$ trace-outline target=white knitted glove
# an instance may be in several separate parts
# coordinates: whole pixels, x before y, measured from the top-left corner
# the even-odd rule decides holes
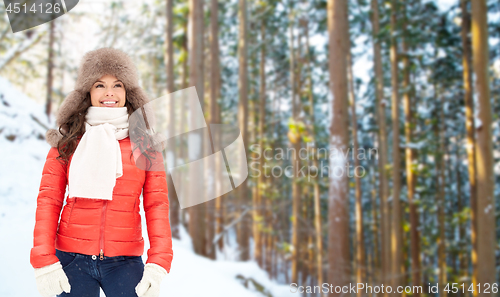
[[[64,271],[60,262],[56,262],[56,263],[39,268],[35,268],[35,276],[36,280],[37,288],[40,294],[44,297],[50,297],[59,294],[63,292],[69,293],[71,288],[67,277]]]
[[[160,287],[162,279],[167,275],[167,271],[162,267],[156,264],[152,263],[147,263],[144,268],[143,276],[141,280],[135,289],[136,292],[139,297],[158,297],[160,292]]]

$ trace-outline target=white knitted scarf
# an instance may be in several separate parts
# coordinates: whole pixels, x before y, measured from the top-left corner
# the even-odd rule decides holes
[[[116,183],[116,178],[123,176],[121,152],[118,140],[125,139],[128,135],[128,115],[126,107],[97,107],[91,106],[88,110],[86,117],[85,131],[74,153],[70,164],[68,181],[69,187],[69,197],[113,200],[112,199],[113,190]]]

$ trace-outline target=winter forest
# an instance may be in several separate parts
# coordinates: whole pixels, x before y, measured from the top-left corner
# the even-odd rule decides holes
[[[245,295],[233,290],[235,296],[498,296],[499,243],[500,229],[498,224],[500,155],[500,50],[500,2],[492,0],[204,0],[82,1],[73,11],[46,24],[13,34],[4,7],[0,4],[0,100],[0,150],[2,154],[0,190],[0,236],[3,246],[14,235],[26,246],[15,257],[28,259],[41,169],[27,163],[19,167],[9,160],[22,156],[19,148],[29,146],[41,167],[49,147],[44,143],[45,131],[54,127],[57,108],[75,83],[79,60],[86,51],[102,47],[115,47],[128,53],[138,66],[141,84],[151,100],[175,91],[195,86],[207,122],[238,125],[245,145],[249,176],[236,190],[202,204],[181,209],[169,178],[169,197],[172,237],[177,240],[191,239],[193,255],[216,261],[254,262],[267,280],[243,273],[233,278],[240,287],[254,294]],[[11,87],[32,100],[17,108],[16,96],[8,97]],[[194,270],[201,259],[184,264],[177,254],[174,241],[174,263]],[[28,213],[24,229],[8,231],[20,215]],[[34,171],[25,183],[10,177]],[[16,278],[2,266],[0,280]],[[10,247],[1,247],[0,260],[7,260]],[[4,288],[0,290],[2,296],[23,296]],[[34,190],[29,192],[17,189],[28,182]],[[363,285],[362,291],[335,289]],[[208,292],[205,296],[229,296],[233,294]],[[32,272],[27,268],[21,274],[31,279]],[[270,284],[280,285],[285,289],[273,291]],[[176,276],[175,265],[170,274]]]

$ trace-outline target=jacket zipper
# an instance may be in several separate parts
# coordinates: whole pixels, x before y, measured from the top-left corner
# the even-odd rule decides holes
[[[106,214],[107,202],[108,202],[107,200],[103,200],[102,213],[101,217],[100,236],[100,250],[99,259],[101,260],[105,259],[103,258],[104,240],[104,227]]]

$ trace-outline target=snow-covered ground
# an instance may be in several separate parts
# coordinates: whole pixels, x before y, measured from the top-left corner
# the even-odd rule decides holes
[[[45,108],[19,92],[7,81],[0,77],[0,242],[0,297],[33,297],[40,296],[37,290],[33,270],[29,260],[30,250],[33,243],[33,231],[35,220],[36,200],[43,166],[49,146],[42,137],[48,127],[53,127],[47,121],[43,111]],[[240,275],[253,279],[262,285],[275,297],[296,295],[289,292],[289,285],[280,285],[269,280],[265,271],[259,268],[254,261],[240,262],[218,260],[214,261],[197,255],[193,252],[191,240],[185,230],[181,227],[181,240],[173,240],[174,257],[169,275],[163,281],[160,296],[179,297],[199,296],[208,297],[212,296],[223,297],[227,296],[250,297],[265,296],[250,287],[246,288],[236,277]],[[150,247],[146,243],[145,250]],[[144,231],[145,239],[148,234]],[[143,256],[144,262],[147,256]]]

